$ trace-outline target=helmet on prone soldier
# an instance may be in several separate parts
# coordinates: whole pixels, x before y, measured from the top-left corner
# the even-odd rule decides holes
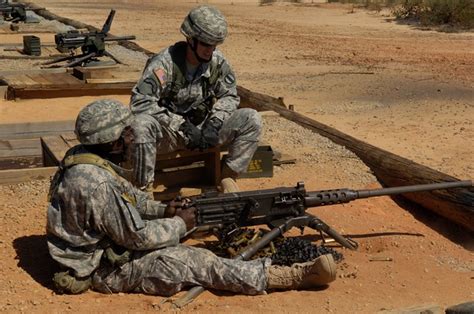
[[[88,145],[92,145],[109,143],[119,139],[124,129],[132,123],[132,114],[129,108],[118,101],[109,99],[100,99],[89,104],[80,111],[76,120],[75,127],[75,133],[81,144]]]
[[[181,33],[188,38],[198,40],[209,45],[217,45],[223,43],[227,35],[227,23],[225,18],[221,12],[215,7],[207,5],[202,5],[192,9],[185,18],[180,29]]]

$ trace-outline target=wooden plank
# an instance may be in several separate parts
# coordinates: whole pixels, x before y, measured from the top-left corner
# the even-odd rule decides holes
[[[6,78],[10,76],[16,76],[20,74],[34,74],[55,73],[66,73],[68,69],[62,68],[52,68],[50,69],[32,69],[24,70],[4,71],[0,71],[0,78]]]
[[[86,79],[86,83],[89,84],[108,84],[123,83],[127,83],[131,82],[128,78],[88,78],[90,79]],[[136,81],[132,82],[134,83],[136,83]]]
[[[93,86],[93,84],[87,84],[72,86],[52,86],[47,88],[35,89],[28,89],[27,87],[21,88],[8,88],[6,97],[9,101],[17,98],[26,99],[39,98],[43,99],[61,97],[95,96],[112,95],[129,95],[134,84],[127,83],[122,85],[118,83],[116,84],[101,84],[98,86]]]
[[[214,182],[204,181],[203,178],[209,178],[206,174],[206,169],[203,167],[193,168],[173,171],[165,172],[160,172],[162,171],[155,172],[155,177],[154,188],[161,185],[168,187],[184,186],[189,187],[196,186],[209,185],[213,185]]]
[[[0,97],[7,99],[7,97],[8,85],[0,85]]]
[[[34,75],[32,74],[27,76],[36,82],[41,86],[39,87],[43,87],[51,84],[51,82],[43,76],[40,74],[38,74]]]
[[[219,151],[218,153],[216,153],[208,154],[205,163],[206,173],[208,177],[208,182],[209,182],[215,186],[219,186],[220,185],[221,177],[221,156]]]
[[[47,86],[45,86],[45,88],[49,88],[51,86],[66,86],[70,85],[81,84],[81,81],[74,78],[72,76],[70,73],[44,73],[41,77],[51,83]],[[29,86],[27,88],[34,89],[33,87]]]
[[[13,85],[18,86],[22,86],[24,85],[22,77],[22,75],[17,75],[13,76],[10,76],[3,78],[3,80],[6,84],[11,86]]]
[[[79,139],[78,141],[77,137],[73,131],[67,133],[61,134],[61,138],[66,142],[69,147],[72,147],[80,144]]]
[[[14,139],[37,138],[38,142],[40,137],[44,136],[65,134],[65,133],[73,131],[75,126],[75,121],[71,120],[67,120],[65,121],[37,122],[18,123],[12,124],[0,124],[0,139]]]
[[[41,154],[40,155],[18,156],[0,157],[0,170],[13,169],[19,169],[37,167],[43,167],[43,158]]]
[[[68,73],[61,73],[57,74],[51,74],[56,80],[58,85],[70,85],[74,86],[77,85],[81,85],[84,83],[83,82],[75,77]]]
[[[459,179],[417,163],[374,146],[350,136],[319,122],[287,109],[281,105],[281,100],[270,96],[257,93],[240,88],[241,98],[250,106],[254,105],[263,110],[272,110],[284,117],[300,125],[324,136],[336,143],[344,146],[354,153],[369,167],[380,182],[386,187],[421,184],[426,184],[440,182],[459,181]],[[403,197],[428,209],[469,230],[474,232],[474,187],[445,190],[437,190],[429,192],[403,194]]]
[[[102,78],[111,77],[114,69],[118,69],[118,65],[113,65],[111,66],[100,66],[88,68],[86,67],[74,67],[73,72],[73,76],[79,79],[80,80],[85,81],[88,79],[97,79]]]
[[[63,158],[70,147],[64,139],[60,136],[45,136],[41,138],[41,142],[43,150],[43,158],[45,166],[57,166]]]
[[[41,143],[38,137],[34,139],[4,139],[0,140],[0,169],[14,169],[35,167],[39,166],[43,166]]]
[[[205,185],[211,185],[216,186],[220,184],[221,170],[221,146],[203,151],[182,151],[165,154],[157,154],[157,159],[155,167],[155,184],[166,184],[166,186],[193,186],[199,184],[199,180]],[[201,176],[199,179],[195,176]]]
[[[49,179],[53,176],[57,169],[57,167],[39,167],[41,168],[22,169],[0,170],[0,184],[13,184],[35,180]]]
[[[41,87],[41,84],[32,79],[26,74],[21,74],[23,75],[18,75],[17,78],[21,82],[17,85],[22,85],[29,86],[33,88],[37,88]]]
[[[195,162],[202,161],[206,161],[217,158],[220,160],[220,150],[215,148],[212,149],[203,151],[204,152],[196,151],[181,151],[168,154],[157,154],[156,161],[155,169],[163,169],[188,165]]]
[[[12,157],[19,156],[37,156],[41,155],[41,145],[40,141],[37,137],[36,139],[18,139],[0,140],[0,158]]]

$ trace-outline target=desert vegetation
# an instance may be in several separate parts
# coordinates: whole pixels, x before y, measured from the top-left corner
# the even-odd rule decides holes
[[[415,22],[422,26],[449,26],[442,29],[447,29],[472,30],[474,27],[474,0],[327,0],[331,3],[348,3],[371,10],[380,11],[384,8],[389,8],[394,16],[400,21],[406,21]],[[282,0],[260,0],[261,5],[274,3]],[[299,3],[308,3],[308,0],[287,0],[288,2]]]

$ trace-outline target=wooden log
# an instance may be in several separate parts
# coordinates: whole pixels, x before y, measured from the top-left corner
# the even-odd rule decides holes
[[[258,111],[274,110],[268,107],[269,105],[277,107],[286,108],[282,98],[276,98],[263,94],[253,92],[241,86],[237,86],[237,91],[240,98],[240,108],[252,108]]]
[[[454,181],[458,181],[459,179],[417,163],[369,144],[296,112],[286,109],[282,104],[282,100],[266,95],[256,93],[240,87],[239,91],[242,101],[249,105],[259,109],[275,111],[284,117],[327,138],[340,145],[344,146],[358,156],[373,172],[382,185],[388,187]],[[404,194],[403,197],[428,209],[474,232],[474,187],[445,190],[437,190],[429,192],[412,193]]]

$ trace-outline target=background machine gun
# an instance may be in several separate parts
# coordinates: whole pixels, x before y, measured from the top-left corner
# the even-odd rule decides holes
[[[6,21],[12,22],[13,23],[22,22],[26,21],[27,17],[26,11],[27,9],[25,5],[21,3],[9,3],[8,0],[0,0],[0,13]]]
[[[345,203],[358,199],[387,195],[395,195],[404,193],[417,192],[464,187],[468,188],[473,186],[472,180],[405,186],[366,190],[337,189],[306,192],[303,182],[299,182],[294,188],[283,187],[272,189],[220,194],[215,193],[204,194],[190,199],[186,206],[196,208],[196,227],[189,232],[204,230],[225,230],[229,233],[236,228],[266,224],[272,229],[261,238],[237,254],[233,259],[247,260],[275,239],[294,227],[300,228],[309,227],[319,232],[324,240],[324,234],[328,235],[344,247],[353,250],[358,249],[358,244],[353,240],[343,236],[316,216],[306,212],[306,208]],[[175,307],[182,307],[190,302],[206,289],[197,285],[191,289],[179,299],[172,302]]]
[[[57,49],[62,52],[70,52],[70,56],[59,58],[42,64],[46,65],[53,64],[64,61],[70,61],[63,66],[67,67],[73,67],[79,65],[83,65],[99,57],[106,55],[118,63],[122,63],[105,49],[105,42],[114,41],[135,40],[136,36],[130,36],[110,37],[108,36],[115,13],[115,10],[111,10],[101,30],[97,32],[82,33],[76,30],[63,33],[57,33],[55,36],[55,41]],[[82,53],[78,55],[74,55],[76,49],[81,48]]]

